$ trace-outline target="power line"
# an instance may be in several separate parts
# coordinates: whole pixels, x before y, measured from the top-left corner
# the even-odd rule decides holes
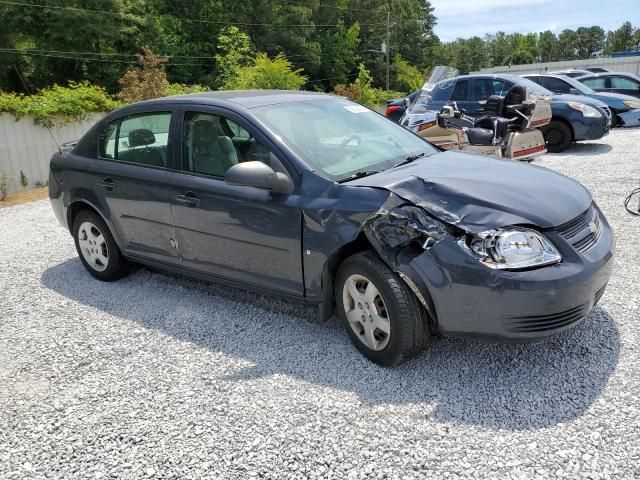
[[[34,56],[74,60],[89,62],[117,63],[134,65],[140,63],[137,61],[132,61],[112,59],[90,58],[49,54],[30,52],[20,52],[19,54]],[[211,66],[211,64],[201,63],[166,63],[165,66]],[[0,53],[13,54],[18,54],[17,52],[9,49],[0,49]]]
[[[353,7],[344,6],[344,7],[333,5],[322,4],[318,4],[314,5],[303,2],[292,0],[281,0],[287,3],[297,4],[307,6],[311,8],[316,8],[320,7],[327,8],[332,8],[337,10],[350,11],[357,11],[375,13],[383,13],[384,11],[368,9],[364,9]]]
[[[86,9],[70,6],[58,6],[28,3],[15,2],[0,0],[0,4],[15,6],[34,7],[48,9],[69,11],[121,17],[131,20],[133,15],[119,12],[111,12],[102,10]],[[215,24],[220,25],[250,26],[279,27],[288,27],[305,28],[309,27],[338,28],[338,25],[330,24],[289,24],[267,23],[233,22],[183,18],[179,18],[182,21],[193,23]],[[366,26],[381,26],[385,24],[372,24],[360,24]],[[151,16],[147,15],[147,17],[160,18],[156,16]]]

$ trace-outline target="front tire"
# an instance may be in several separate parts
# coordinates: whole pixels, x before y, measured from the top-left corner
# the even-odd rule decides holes
[[[129,271],[129,266],[126,260],[122,255],[107,225],[99,215],[89,210],[83,210],[74,218],[73,234],[78,254],[84,266],[91,275],[102,281],[114,281],[126,275]]]
[[[558,153],[563,151],[568,148],[572,141],[572,135],[571,128],[563,122],[556,120],[552,120],[550,123],[542,128],[542,132],[545,140],[547,151],[553,153]]]
[[[430,336],[429,319],[427,313],[414,294],[400,277],[392,271],[371,251],[365,251],[354,255],[345,260],[338,271],[336,281],[336,301],[339,314],[351,340],[359,351],[370,360],[383,366],[392,367],[407,361],[420,353],[424,348]]]

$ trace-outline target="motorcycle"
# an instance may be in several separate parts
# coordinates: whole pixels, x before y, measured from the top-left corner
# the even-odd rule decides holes
[[[548,98],[530,95],[524,86],[516,84],[508,90],[504,96],[492,95],[480,103],[485,114],[480,118],[475,119],[467,115],[463,109],[459,109],[455,101],[450,101],[458,73],[455,68],[440,66],[434,68],[419,94],[413,101],[405,99],[406,111],[400,120],[400,124],[432,143],[444,149],[460,150],[499,157],[528,161],[546,152],[545,140],[539,128],[549,123],[552,117],[550,102]]]

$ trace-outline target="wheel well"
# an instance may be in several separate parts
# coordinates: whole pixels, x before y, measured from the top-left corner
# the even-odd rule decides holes
[[[91,211],[95,213],[100,216],[98,211],[90,205],[84,202],[80,201],[76,201],[70,205],[67,209],[67,223],[69,231],[73,234],[73,224],[77,216],[81,211],[86,210]]]
[[[364,233],[360,232],[354,240],[342,246],[329,257],[322,272],[322,302],[320,308],[320,315],[322,320],[327,320],[335,314],[335,279],[339,266],[350,256],[365,250],[374,250]]]
[[[556,121],[565,124],[569,129],[571,133],[571,142],[575,141],[575,133],[572,125],[569,121],[564,118],[560,117],[552,116],[552,121]]]

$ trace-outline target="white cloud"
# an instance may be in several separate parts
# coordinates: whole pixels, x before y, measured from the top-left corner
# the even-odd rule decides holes
[[[517,0],[517,4],[514,0],[431,0],[430,3],[435,8],[435,12],[436,17],[461,16],[467,16],[471,14],[483,13],[487,13],[493,10],[510,9],[515,8],[519,10],[525,8],[553,2],[555,0]]]

